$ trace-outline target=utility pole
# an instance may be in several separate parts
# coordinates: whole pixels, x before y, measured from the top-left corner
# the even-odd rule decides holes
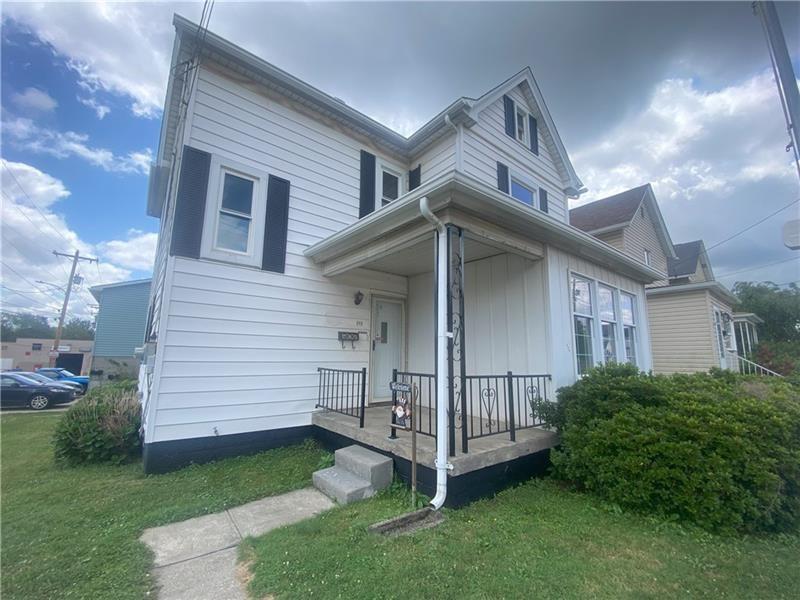
[[[51,367],[55,366],[56,359],[58,355],[58,350],[61,340],[64,322],[73,285],[75,278],[75,273],[78,262],[82,260],[90,263],[97,262],[97,258],[81,257],[77,249],[74,254],[66,254],[54,250],[53,255],[67,257],[72,259],[72,264],[68,281],[65,287],[65,295],[60,315],[53,347],[50,357],[49,363]]]

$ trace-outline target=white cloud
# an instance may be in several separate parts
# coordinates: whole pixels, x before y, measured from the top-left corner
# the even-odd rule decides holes
[[[89,306],[96,302],[87,290],[93,285],[127,280],[136,272],[147,272],[151,270],[156,234],[130,230],[125,240],[110,240],[94,245],[82,240],[68,224],[63,216],[54,210],[56,203],[69,198],[70,193],[61,181],[27,164],[3,160],[2,176],[1,239],[0,251],[4,266],[2,272],[2,305],[10,310],[27,310],[54,317],[60,309],[61,295],[37,280],[47,281],[63,286],[68,275],[69,260],[52,255],[52,250],[71,252],[77,249],[85,256],[100,257],[99,265],[81,263],[79,268],[85,282],[74,292],[69,309],[69,314],[86,318],[93,314]],[[10,172],[28,194],[23,194]]]
[[[83,98],[85,97],[78,96],[77,99],[80,103],[90,108],[95,112],[98,119],[101,120],[112,110],[108,106],[101,104],[93,97]]]
[[[139,151],[130,152],[124,156],[116,155],[108,149],[91,147],[88,143],[89,139],[87,135],[70,131],[62,132],[37,126],[32,120],[25,118],[10,118],[2,121],[2,128],[9,136],[14,145],[28,151],[43,154],[48,154],[59,158],[78,157],[109,172],[147,174],[153,158],[152,152],[149,148]]]
[[[141,271],[148,271],[152,269],[157,245],[158,233],[148,233],[134,229],[130,229],[126,240],[115,240],[98,244],[98,250],[103,258],[123,267]]]
[[[667,79],[656,87],[648,105],[640,112],[624,120],[601,140],[573,154],[573,160],[589,190],[582,201],[600,198],[650,181],[661,200],[680,197],[691,199],[706,195],[731,193],[738,185],[771,177],[790,178],[794,175],[791,161],[776,141],[786,137],[771,73],[761,73],[739,84],[712,91],[704,91],[691,79]]]
[[[19,92],[12,94],[10,100],[20,109],[27,112],[39,112],[44,113],[53,112],[59,103],[47,93],[36,88],[28,87],[23,92]]]
[[[87,90],[100,90],[131,99],[131,111],[138,116],[152,118],[160,116],[169,67],[171,45],[174,32],[171,25],[171,15],[176,7],[158,3],[3,3],[3,13],[26,27],[67,61],[68,66],[76,72]]]

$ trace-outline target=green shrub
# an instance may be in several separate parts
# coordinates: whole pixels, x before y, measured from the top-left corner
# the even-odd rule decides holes
[[[128,382],[121,382],[92,389],[89,393],[64,413],[56,428],[53,441],[56,461],[62,464],[73,465],[88,463],[121,463],[136,457],[142,451],[139,431],[141,423],[141,406],[136,394],[135,384],[132,388]]]
[[[573,482],[620,506],[690,521],[714,531],[794,531],[800,528],[800,400],[796,388],[776,378],[751,378],[727,374],[708,374],[657,376],[638,373],[634,367],[618,365],[596,368],[580,381],[558,391],[559,402],[552,421],[562,433],[562,447],[553,454],[554,475]]]

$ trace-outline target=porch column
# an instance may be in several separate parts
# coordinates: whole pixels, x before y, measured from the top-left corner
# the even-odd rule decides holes
[[[449,449],[451,457],[456,454],[456,416],[460,414],[461,444],[461,453],[468,453],[468,438],[469,416],[467,412],[465,390],[466,384],[465,321],[464,298],[464,230],[454,225],[447,225],[448,239],[448,297],[447,301],[448,321],[453,336],[449,338],[448,377]]]

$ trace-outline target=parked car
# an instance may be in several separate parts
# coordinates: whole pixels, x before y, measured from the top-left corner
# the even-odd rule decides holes
[[[89,376],[77,376],[66,369],[55,367],[57,368],[47,368],[41,368],[36,370],[36,372],[53,380],[60,381],[71,381],[79,384],[82,386],[84,393],[88,389],[89,383]]]
[[[16,373],[23,376],[43,384],[46,384],[54,386],[59,386],[68,389],[77,393],[77,395],[84,395],[84,388],[82,384],[65,379],[57,380],[52,379],[42,374],[33,372],[21,371],[13,371]]]
[[[52,405],[68,403],[76,397],[76,392],[65,387],[49,384],[44,384],[16,373],[10,372],[0,373],[0,403],[3,407],[18,406],[28,406],[35,410],[42,410]]]

